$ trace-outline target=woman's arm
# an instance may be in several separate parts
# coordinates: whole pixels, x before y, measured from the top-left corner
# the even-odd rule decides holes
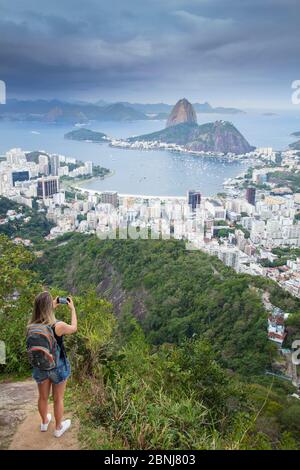
[[[56,326],[55,327],[55,331],[58,336],[67,335],[75,333],[77,330],[77,317],[75,307],[73,301],[71,297],[68,297],[68,307],[70,308],[71,312],[71,324],[68,324],[62,321],[58,322]]]

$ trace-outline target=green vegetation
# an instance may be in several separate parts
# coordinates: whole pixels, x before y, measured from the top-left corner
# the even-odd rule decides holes
[[[56,242],[52,242],[44,257],[35,262],[31,253],[23,247],[13,245],[6,237],[0,235],[0,339],[6,340],[7,364],[0,366],[0,374],[23,374],[29,371],[25,350],[25,330],[31,311],[34,295],[42,289],[41,282],[44,278],[52,282],[52,295],[62,295],[69,291],[60,290],[61,286],[72,281],[78,294],[75,298],[78,313],[79,327],[77,334],[66,338],[69,355],[73,369],[69,400],[80,421],[80,441],[83,448],[100,449],[297,449],[299,445],[299,423],[300,403],[289,396],[294,388],[287,383],[263,375],[266,359],[274,354],[265,334],[265,314],[256,290],[248,277],[235,275],[215,259],[200,253],[186,251],[182,242],[114,241],[101,242],[93,237],[84,237],[68,234]],[[147,307],[148,314],[139,322],[133,317],[129,301],[117,319],[113,313],[112,304],[96,295],[94,288],[110,262],[114,261],[122,277],[123,288],[130,292],[137,286],[143,286],[150,301]],[[66,320],[69,314],[66,307],[60,307],[59,317]],[[260,279],[256,287],[264,288],[264,280]],[[27,268],[30,264],[36,268],[37,274]],[[223,365],[231,363],[231,372]]]
[[[99,143],[100,142],[107,142],[108,138],[106,134],[99,132],[94,131],[84,128],[80,128],[67,133],[64,135],[65,139],[75,140],[82,141],[90,141]]]
[[[98,165],[93,165],[93,177],[103,177],[107,176],[110,172],[110,170],[104,167],[102,167]]]
[[[65,198],[67,202],[69,202],[74,201],[76,196],[78,200],[84,200],[88,198],[83,194],[81,192],[70,189],[66,189],[65,192]]]
[[[280,247],[272,249],[272,253],[276,255],[277,255],[278,258],[277,258],[272,262],[266,259],[260,261],[263,266],[268,267],[277,267],[286,265],[287,261],[290,260],[296,260],[297,257],[300,257],[300,249],[298,248],[283,247]]]
[[[274,345],[267,339],[266,328],[267,314],[264,309],[258,289],[269,290],[275,305],[296,313],[300,311],[300,302],[284,292],[274,283],[267,279],[237,274],[218,260],[199,251],[193,252],[186,250],[184,242],[180,241],[138,240],[111,240],[101,241],[95,237],[76,235],[70,238],[68,244],[60,246],[59,242],[51,242],[42,259],[38,260],[35,268],[45,283],[83,295],[92,285],[114,303],[115,307],[122,311],[128,303],[132,301],[134,314],[139,318],[148,340],[153,344],[178,343],[195,334],[210,342],[218,360],[222,365],[245,375],[263,373],[272,361],[275,350]],[[123,303],[117,302],[120,297],[125,299]]]
[[[272,268],[278,267],[286,265],[287,261],[290,258],[283,257],[279,257],[281,258],[276,259],[273,261],[271,261],[267,259],[260,259],[260,263],[263,267],[267,267]]]
[[[245,175],[245,179],[247,179],[252,180],[253,172],[254,168],[253,167],[249,167],[247,170],[246,174]]]
[[[0,218],[5,218],[8,210],[14,210],[18,214],[22,214],[25,216],[18,219],[10,220],[6,223],[0,225],[0,234],[6,235],[10,238],[20,237],[24,239],[28,239],[35,243],[41,243],[44,237],[49,234],[49,232],[53,225],[46,217],[44,212],[40,212],[35,208],[31,209],[28,207],[14,202],[4,197],[0,197]],[[27,217],[31,219],[27,221],[24,221]]]
[[[282,187],[287,186],[292,189],[293,192],[299,192],[300,190],[300,173],[291,172],[287,171],[288,172],[284,172],[276,171],[278,172],[273,172],[268,174],[268,181],[272,183],[275,183],[277,187]]]
[[[46,153],[41,151],[31,151],[26,153],[26,160],[30,162],[33,162],[37,164],[39,163],[39,157],[40,155],[49,157],[49,154]]]
[[[244,233],[245,239],[251,238],[250,237],[250,231],[245,228],[240,224],[236,223],[235,228],[242,231]],[[244,217],[249,215],[245,213],[242,213],[241,216]]]
[[[285,257],[291,259],[295,259],[298,257],[300,257],[300,248],[281,247],[277,247],[272,249],[272,253],[278,256],[279,257]]]
[[[139,136],[132,137],[128,139],[129,142],[140,141],[155,141],[186,146],[192,150],[209,152],[212,151],[228,153],[228,152],[239,153],[246,153],[253,149],[239,131],[235,128],[233,124],[227,121],[216,121],[199,125],[193,122],[187,122],[168,127],[162,130]]]
[[[228,238],[228,237],[230,233],[234,233],[235,229],[229,228],[223,228],[217,231],[215,235],[217,239],[218,238]]]

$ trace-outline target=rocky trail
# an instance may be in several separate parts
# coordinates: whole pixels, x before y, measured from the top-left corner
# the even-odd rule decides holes
[[[15,382],[4,382],[0,383],[0,449],[19,450],[75,450],[79,449],[79,445],[77,437],[78,431],[78,423],[72,418],[72,427],[60,438],[53,437],[54,425],[53,420],[50,424],[47,432],[40,432],[40,418],[37,409],[37,388],[35,382],[30,380]],[[53,405],[49,404],[49,411],[53,415]],[[71,418],[70,413],[66,412],[64,417]]]

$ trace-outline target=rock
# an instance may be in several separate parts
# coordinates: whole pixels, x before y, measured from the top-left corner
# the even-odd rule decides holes
[[[11,383],[0,383],[0,449],[4,449],[8,448],[10,442],[18,426],[26,417],[28,413],[37,407],[37,387],[34,381],[29,380],[27,381],[23,381]]]
[[[186,99],[184,98],[179,100],[173,108],[168,118],[166,126],[167,128],[175,125],[188,122],[189,123],[197,123],[197,118],[196,113],[191,103]]]

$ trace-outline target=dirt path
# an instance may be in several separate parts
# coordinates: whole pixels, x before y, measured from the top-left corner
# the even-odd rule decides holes
[[[48,432],[41,433],[39,429],[40,425],[40,418],[37,409],[37,388],[35,383],[30,380],[21,382],[5,383],[0,383],[0,449],[21,450],[75,450],[79,449],[79,444],[77,439],[78,429],[78,423],[72,419],[72,428],[60,438],[53,437],[54,425],[52,421],[49,426]],[[49,410],[53,415],[53,407],[50,403]],[[71,418],[70,414],[66,412],[64,416]]]

